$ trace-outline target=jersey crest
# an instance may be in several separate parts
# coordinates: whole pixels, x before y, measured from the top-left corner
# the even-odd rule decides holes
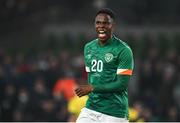
[[[112,61],[112,60],[114,57],[112,53],[106,53],[104,59],[105,57],[105,61],[108,62]]]

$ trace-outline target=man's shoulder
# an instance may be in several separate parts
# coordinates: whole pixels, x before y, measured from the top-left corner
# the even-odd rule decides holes
[[[114,38],[115,42],[115,46],[116,46],[121,49],[130,49],[131,50],[130,46],[124,41],[116,37]]]
[[[98,39],[92,39],[94,40],[90,40],[87,44],[86,42],[85,47],[87,47],[92,46],[97,44]]]

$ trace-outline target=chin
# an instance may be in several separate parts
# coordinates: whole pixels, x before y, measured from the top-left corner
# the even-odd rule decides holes
[[[97,38],[102,42],[106,42],[108,39]]]
[[[99,37],[97,38],[101,41],[105,41],[109,39],[108,37],[103,37],[105,38]]]

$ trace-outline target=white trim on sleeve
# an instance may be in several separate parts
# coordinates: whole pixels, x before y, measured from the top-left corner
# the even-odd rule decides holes
[[[85,66],[86,72],[90,72],[90,68],[86,66],[86,68]]]

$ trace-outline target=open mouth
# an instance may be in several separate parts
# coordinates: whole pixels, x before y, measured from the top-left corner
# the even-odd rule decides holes
[[[98,37],[101,38],[106,38],[106,34],[107,36],[106,31],[101,30],[99,31],[98,32]]]

